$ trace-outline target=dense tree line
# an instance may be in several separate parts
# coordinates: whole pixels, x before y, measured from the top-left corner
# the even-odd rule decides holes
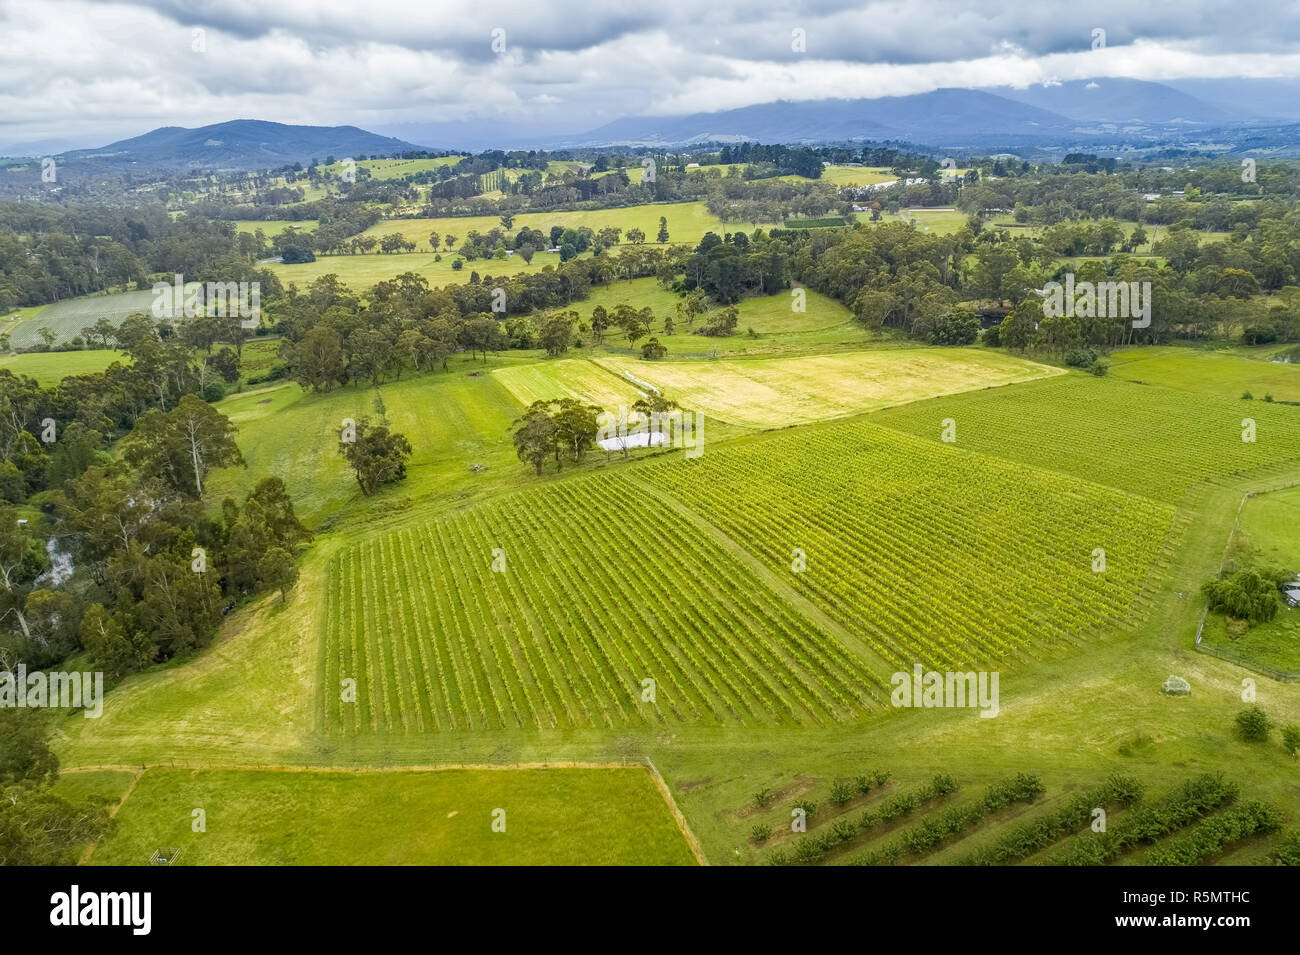
[[[243,464],[232,423],[199,396],[218,365],[238,364],[232,350],[212,351],[220,327],[202,332],[203,320],[163,337],[146,316],[134,316],[110,334],[131,360],[94,374],[67,377],[48,389],[31,379],[0,369],[0,651],[33,667],[53,665],[70,654],[83,653],[111,678],[207,645],[232,601],[266,589],[288,590],[296,578],[295,553],[308,537],[279,478],[262,479],[242,500],[226,499],[215,517],[206,498],[206,480],[212,469]],[[21,518],[17,505],[39,511],[42,516]],[[57,552],[71,567],[55,569],[51,558]]]
[[[153,275],[182,273],[188,281],[237,281],[248,279],[263,248],[255,236],[237,234],[233,224],[184,215],[173,220],[159,207],[147,205],[141,210],[123,210],[94,207],[0,203],[0,314],[14,307],[45,304],[71,297],[125,286],[148,287]]]

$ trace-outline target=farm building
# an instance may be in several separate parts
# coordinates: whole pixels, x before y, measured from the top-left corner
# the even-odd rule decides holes
[[[1283,598],[1288,605],[1292,607],[1300,607],[1300,577],[1297,578],[1287,583],[1282,586],[1282,592]]]

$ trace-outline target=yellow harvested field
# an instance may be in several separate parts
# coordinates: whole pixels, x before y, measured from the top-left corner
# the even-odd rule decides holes
[[[858,413],[933,397],[1051,376],[1065,372],[993,351],[929,348],[867,351],[803,357],[682,362],[651,362],[615,357],[597,359],[600,364],[621,374],[628,371],[662,390],[685,409],[700,411],[732,424],[756,427],[783,426]]]

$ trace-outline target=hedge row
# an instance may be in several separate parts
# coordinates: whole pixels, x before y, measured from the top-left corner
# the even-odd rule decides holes
[[[1063,836],[1087,827],[1090,823],[1094,808],[1128,807],[1140,801],[1144,787],[1133,777],[1113,775],[1100,787],[1075,797],[1057,811],[1017,827],[991,845],[977,850],[960,860],[960,865],[997,865],[1010,863],[1024,858],[1044,848]]]
[[[1153,842],[1196,821],[1210,812],[1232,804],[1237,799],[1238,787],[1220,774],[1206,774],[1185,783],[1172,794],[1158,803],[1136,808],[1130,818],[1104,833],[1097,834],[1085,833],[1047,860],[1049,865],[1097,865],[1109,862],[1133,846]]]
[[[876,808],[869,808],[855,820],[847,818],[838,819],[825,830],[806,833],[799,837],[793,850],[774,849],[767,857],[770,865],[814,864],[833,849],[851,840],[861,833],[905,815],[928,802],[955,792],[958,787],[954,778],[945,774],[939,774],[929,783],[917,789],[895,795]]]
[[[1166,845],[1158,846],[1147,853],[1144,864],[1151,866],[1191,866],[1217,854],[1230,844],[1255,833],[1276,831],[1282,824],[1282,815],[1275,807],[1261,802],[1251,802],[1236,807],[1205,820],[1183,836]]]
[[[1032,802],[1045,791],[1038,776],[1022,773],[991,785],[979,802],[966,806],[952,807],[934,818],[925,820],[900,834],[899,841],[854,859],[852,865],[874,866],[895,864],[905,852],[915,855],[920,855],[934,848],[950,835],[957,834],[976,824],[985,817],[1011,804]]]
[[[1272,855],[1273,860],[1277,865],[1292,866],[1300,866],[1300,831],[1293,831],[1282,838]]]

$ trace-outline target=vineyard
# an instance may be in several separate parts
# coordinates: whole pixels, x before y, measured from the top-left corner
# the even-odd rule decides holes
[[[372,539],[340,552],[331,568],[320,676],[319,719],[330,731],[407,733],[504,727],[609,726],[704,721],[749,724],[817,723],[850,718],[884,698],[879,683],[858,659],[750,576],[743,565],[717,550],[691,521],[670,513],[632,486],[597,475],[525,491],[484,506]],[[356,680],[356,701],[345,701],[340,689],[346,680]]]
[[[955,425],[955,447],[1003,457],[1177,504],[1197,481],[1232,475],[1300,457],[1300,408],[1272,403],[1196,395],[1158,387],[1077,375],[1024,384],[1014,389],[997,389],[941,398],[882,411],[873,416],[874,421],[939,443],[946,418]],[[1244,418],[1254,421],[1254,441],[1243,441]]]
[[[918,662],[941,669],[963,668],[1048,652],[1130,612],[1169,528],[1173,510],[1152,501],[985,456],[959,453],[858,420],[808,431],[791,432],[708,453],[693,461],[676,456],[638,470],[639,479],[675,496],[735,540],[898,669],[908,670]],[[1105,551],[1105,571],[1097,571],[1097,548]]]

